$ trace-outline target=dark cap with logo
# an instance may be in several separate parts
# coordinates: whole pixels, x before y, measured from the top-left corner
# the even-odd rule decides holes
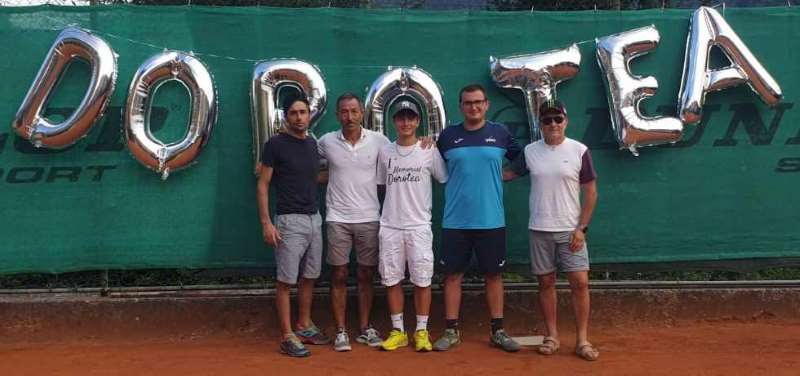
[[[567,116],[567,111],[563,103],[559,101],[555,100],[553,101],[549,101],[544,103],[540,109],[539,114],[539,118],[549,114],[554,115],[562,115]]]
[[[403,111],[409,111],[419,117],[420,115],[418,106],[414,103],[410,101],[406,100],[402,100],[394,105],[390,115],[393,117]]]

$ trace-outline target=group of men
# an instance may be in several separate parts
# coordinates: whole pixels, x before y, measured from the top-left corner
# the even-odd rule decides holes
[[[416,319],[412,340],[416,351],[446,351],[461,343],[459,320],[462,280],[474,254],[484,280],[491,327],[489,343],[511,353],[520,350],[520,345],[503,330],[504,287],[501,273],[506,262],[506,228],[503,200],[503,182],[528,174],[531,180],[529,238],[532,264],[539,283],[539,303],[546,326],[546,336],[538,351],[545,355],[555,354],[560,346],[556,322],[556,271],[566,272],[570,284],[576,320],[576,354],[585,360],[596,360],[600,354],[588,340],[589,303],[588,280],[589,261],[585,238],[597,197],[595,173],[587,146],[566,137],[567,109],[558,101],[543,106],[539,115],[543,138],[522,148],[504,125],[485,120],[490,104],[483,87],[474,83],[461,89],[458,99],[464,122],[444,128],[434,146],[430,139],[416,137],[422,111],[413,101],[399,100],[389,112],[398,137],[394,143],[382,134],[362,127],[364,109],[359,97],[349,93],[338,97],[335,114],[342,128],[316,140],[308,134],[310,110],[305,98],[293,98],[285,103],[286,130],[264,144],[257,188],[257,198],[265,243],[273,247],[278,271],[276,302],[282,335],[281,350],[291,356],[310,356],[305,344],[330,344],[330,340],[311,320],[312,289],[322,267],[322,224],[317,201],[318,184],[327,184],[326,202],[327,262],[331,268],[331,304],[337,332],[333,341],[336,352],[352,350],[346,323],[347,282],[351,249],[356,249],[359,329],[356,342],[390,351],[410,345],[404,322],[404,294],[401,284],[407,273],[412,284]],[[428,331],[434,258],[431,226],[432,180],[445,184],[445,194],[440,265],[443,271],[446,327],[442,336],[432,343]],[[392,329],[384,339],[370,323],[375,269],[386,289]],[[291,322],[290,288],[296,284],[298,313],[294,331]],[[274,186],[277,200],[274,221],[268,203],[270,186]],[[320,159],[327,160],[327,173],[320,173]],[[382,207],[378,189],[386,190]],[[512,162],[503,169],[504,159]]]

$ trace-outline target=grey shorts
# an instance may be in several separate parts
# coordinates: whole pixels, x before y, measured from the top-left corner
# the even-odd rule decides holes
[[[532,270],[535,275],[544,275],[552,273],[557,270],[564,272],[589,271],[590,267],[587,244],[585,242],[583,248],[575,252],[570,251],[569,247],[572,231],[560,232],[548,232],[529,230],[529,238],[530,252],[532,264]]]
[[[308,279],[315,279],[320,276],[323,244],[321,231],[322,217],[318,214],[294,214],[276,215],[274,223],[282,239],[274,252],[276,262],[277,278],[280,282],[295,285],[299,276]]]
[[[327,262],[330,265],[337,266],[349,264],[351,249],[355,247],[356,253],[356,258],[359,265],[366,266],[374,266],[378,265],[378,234],[380,227],[379,221],[374,222],[356,223],[326,222],[327,226],[328,249]]]

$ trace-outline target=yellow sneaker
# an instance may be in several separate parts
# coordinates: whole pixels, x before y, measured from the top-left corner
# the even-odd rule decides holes
[[[415,349],[418,352],[425,352],[432,351],[433,347],[427,330],[417,330],[414,335]]]
[[[408,336],[406,333],[396,329],[392,329],[390,333],[388,338],[382,342],[381,347],[383,350],[390,351],[395,350],[400,347],[408,346]]]

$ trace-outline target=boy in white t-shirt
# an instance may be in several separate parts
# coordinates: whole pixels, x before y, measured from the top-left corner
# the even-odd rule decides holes
[[[393,107],[392,118],[398,137],[396,142],[386,145],[381,149],[378,160],[378,182],[386,185],[386,195],[380,220],[379,243],[379,270],[383,283],[387,288],[387,299],[393,328],[388,337],[381,345],[384,350],[392,350],[409,345],[403,322],[403,308],[404,298],[401,282],[404,278],[407,263],[411,281],[414,285],[414,299],[417,316],[417,323],[414,339],[416,351],[432,351],[432,346],[427,329],[431,298],[431,282],[434,259],[432,244],[433,237],[431,229],[432,187],[431,175],[441,183],[447,182],[447,170],[439,152],[434,148],[422,149],[415,134],[421,117],[417,104],[404,100]]]

